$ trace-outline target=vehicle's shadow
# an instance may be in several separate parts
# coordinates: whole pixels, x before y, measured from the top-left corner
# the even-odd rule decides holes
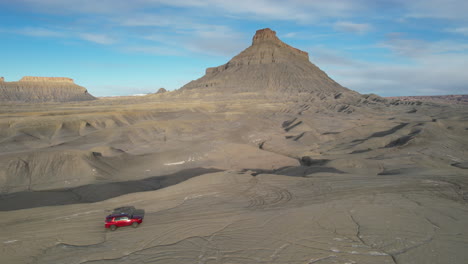
[[[0,211],[7,211],[47,206],[64,205],[82,203],[89,203],[101,201],[126,194],[130,193],[156,190],[180,183],[194,177],[209,173],[218,172],[222,170],[207,168],[193,168],[180,171],[173,174],[161,176],[156,176],[140,180],[97,184],[86,185],[73,188],[42,191],[26,191],[0,195]]]

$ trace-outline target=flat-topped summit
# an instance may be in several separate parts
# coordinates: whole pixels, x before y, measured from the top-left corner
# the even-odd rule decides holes
[[[70,78],[62,77],[43,77],[29,76],[25,76],[18,81],[21,82],[57,82],[74,83],[74,80]]]
[[[252,43],[252,45],[258,44],[267,41],[277,42],[281,42],[281,40],[276,36],[276,32],[268,28],[264,28],[266,29],[261,29],[256,31],[256,33],[253,38]]]
[[[276,36],[276,32],[268,28],[264,29],[258,30],[252,39],[252,45],[233,58],[225,65],[216,68],[219,70],[224,66],[228,67],[244,65],[282,63],[292,63],[296,60],[301,60],[309,63],[308,53],[293,47],[283,42]]]
[[[78,101],[93,100],[97,98],[88,93],[87,89],[81,86],[75,84],[73,79],[64,77],[48,77],[26,76],[15,82],[5,82],[2,76],[0,80],[0,101],[10,101],[33,102],[59,102]]]
[[[260,45],[264,43],[268,43],[279,46],[280,47],[285,48],[292,52],[297,54],[307,59],[307,60],[309,59],[308,54],[308,53],[293,47],[283,42],[276,36],[276,32],[268,28],[263,29],[257,30],[252,40],[252,46],[256,45]]]

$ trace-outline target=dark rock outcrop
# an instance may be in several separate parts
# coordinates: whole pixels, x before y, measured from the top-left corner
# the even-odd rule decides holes
[[[0,101],[40,102],[59,102],[80,101],[93,100],[97,98],[88,93],[87,89],[74,83],[73,79],[61,77],[37,77],[27,76],[16,82],[5,82],[2,77],[0,81]]]
[[[449,95],[427,96],[412,96],[390,97],[386,97],[389,99],[393,99],[391,100],[397,101],[403,104],[410,104],[408,103],[417,104],[421,104],[421,102],[430,102],[444,104],[468,104],[468,95],[462,95],[464,94],[460,95]]]
[[[155,93],[158,94],[165,93],[168,91],[164,88],[159,88],[157,92]]]

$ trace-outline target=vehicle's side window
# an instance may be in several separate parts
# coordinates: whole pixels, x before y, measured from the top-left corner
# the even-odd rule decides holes
[[[119,221],[122,220],[122,217],[117,217],[116,216],[115,221]]]
[[[129,220],[128,217],[121,217],[121,220],[125,221]]]

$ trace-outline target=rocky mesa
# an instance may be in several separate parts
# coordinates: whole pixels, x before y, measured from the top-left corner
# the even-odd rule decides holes
[[[362,98],[359,94],[344,87],[337,83],[318,67],[309,61],[308,53],[293,47],[285,43],[278,38],[275,31],[266,28],[257,31],[252,40],[252,45],[234,57],[230,61],[223,65],[206,69],[206,74],[202,77],[189,83],[182,87],[181,92],[194,91],[206,94],[213,93],[217,95],[221,94],[228,95],[243,93],[249,96],[255,95],[264,97],[277,98],[284,100],[298,99],[311,101],[318,98],[322,101],[330,101],[335,104],[344,100],[357,102]]]
[[[97,98],[88,93],[87,89],[74,83],[73,79],[62,77],[44,77],[25,76],[21,80],[14,82],[5,82],[3,76],[0,80],[0,101],[40,102],[59,102],[80,101],[93,100]]]

